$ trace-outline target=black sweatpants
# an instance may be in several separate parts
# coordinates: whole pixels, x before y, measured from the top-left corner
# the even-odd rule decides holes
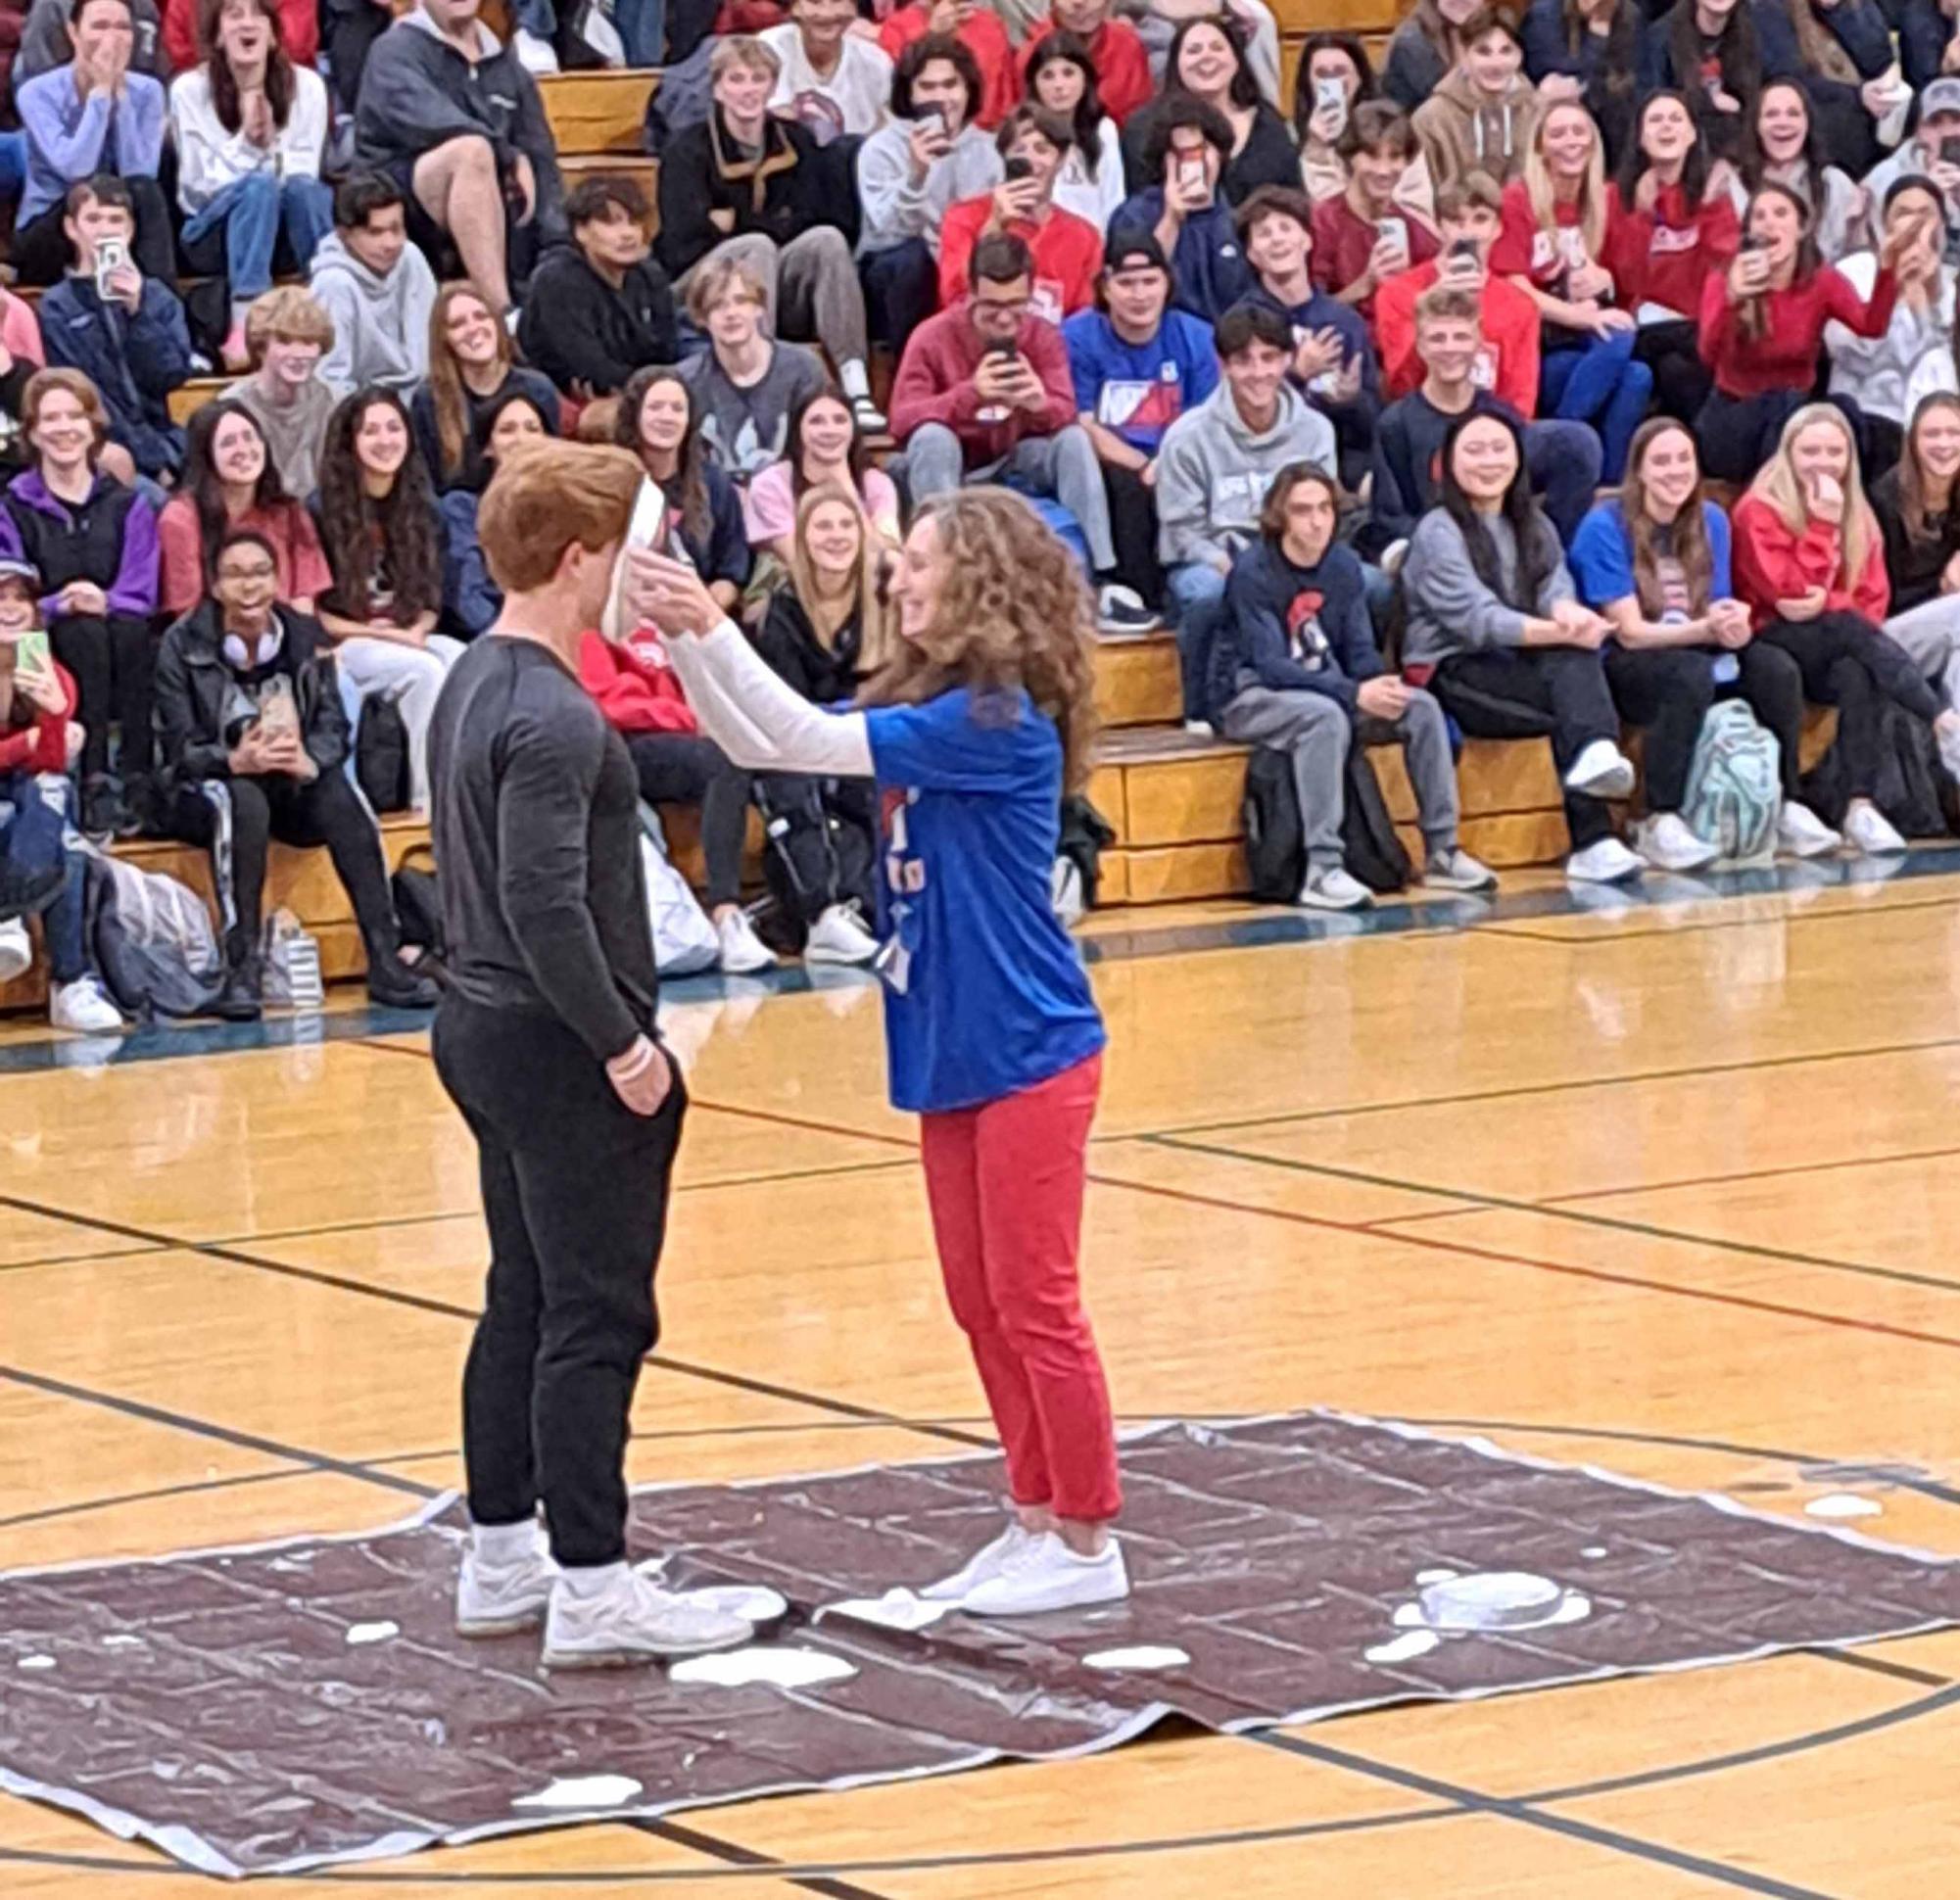
[[[1837,707],[1839,715],[1837,745],[1841,751],[1851,797],[1872,797],[1880,763],[1879,708],[1887,697],[1931,725],[1943,709],[1939,698],[1902,648],[1859,615],[1835,611],[1805,622],[1776,621],[1758,632],[1755,640],[1786,651],[1797,663],[1806,699]]]
[[[226,780],[231,805],[231,902],[235,920],[225,941],[228,964],[255,953],[259,942],[268,843],[272,839],[303,847],[324,845],[353,905],[371,967],[397,952],[399,940],[385,862],[375,822],[341,771],[335,768],[307,783],[280,774]],[[161,816],[166,833],[215,852],[218,836],[217,810],[198,786],[179,787]],[[221,876],[221,867],[214,862],[214,877]]]
[[[1755,640],[1734,653],[1740,675],[1733,685],[1717,686],[1710,667],[1719,650],[1713,647],[1628,649],[1610,646],[1604,655],[1607,680],[1622,722],[1645,731],[1645,802],[1649,815],[1679,813],[1685,799],[1695,747],[1708,707],[1719,698],[1740,697],[1778,742],[1784,796],[1795,799],[1803,702],[1802,675],[1793,657],[1779,647]]]
[[[1116,563],[1112,578],[1135,590],[1147,605],[1160,609],[1165,602],[1165,576],[1158,554],[1158,521],[1155,491],[1144,484],[1138,471],[1104,462],[1102,466]]]
[[[49,630],[51,651],[75,680],[77,698],[76,720],[86,731],[80,768],[83,778],[109,771],[111,723],[120,726],[121,738],[119,763],[125,780],[147,776],[153,759],[152,703],[156,644],[145,617],[112,614],[105,617],[72,616],[55,619]]]
[[[1708,399],[1713,386],[1712,375],[1699,355],[1697,325],[1690,320],[1643,325],[1636,336],[1635,358],[1649,365],[1654,380],[1653,401],[1656,411],[1692,425]]]
[[[1599,651],[1573,647],[1539,647],[1459,654],[1439,662],[1429,686],[1465,736],[1499,739],[1549,736],[1561,780],[1588,744],[1602,738],[1617,743],[1619,723]],[[1561,786],[1572,850],[1584,850],[1610,834],[1612,821],[1605,801]]]
[[[1782,389],[1746,399],[1732,398],[1715,389],[1710,393],[1693,424],[1703,473],[1712,479],[1739,484],[1748,482],[1776,452],[1788,418],[1814,400],[1809,388]],[[1826,398],[1845,415],[1852,428],[1854,441],[1863,442],[1865,420],[1858,404],[1846,397]]]
[[[701,816],[701,839],[707,874],[706,901],[709,908],[740,903],[741,865],[752,781],[749,774],[735,766],[713,740],[696,735],[658,732],[628,735],[627,741],[643,800],[655,804],[663,802],[699,804]]]
[[[492,1250],[485,1299],[463,1377],[463,1429],[470,1516],[481,1525],[506,1525],[530,1519],[542,1496],[554,1558],[563,1566],[596,1566],[624,1558],[627,1504],[624,1465],[631,1407],[642,1362],[659,1335],[653,1283],[663,1243],[672,1169],[687,1108],[679,1069],[659,1112],[642,1118],[618,1101],[599,1059],[552,1013],[474,1005],[452,990],[444,994],[433,1030],[437,1073],[478,1141],[482,1192]]]

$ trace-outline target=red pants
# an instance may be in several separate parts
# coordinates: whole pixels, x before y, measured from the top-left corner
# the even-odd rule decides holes
[[[922,1151],[938,1251],[951,1309],[969,1341],[1005,1454],[1013,1497],[1020,1504],[1049,1506],[1061,1518],[1097,1521],[1114,1517],[1122,1504],[1113,1421],[1103,1370],[1080,1297],[1077,1267],[1088,1135],[1100,1087],[1099,1054],[1033,1087],[973,1109],[923,1116]]]

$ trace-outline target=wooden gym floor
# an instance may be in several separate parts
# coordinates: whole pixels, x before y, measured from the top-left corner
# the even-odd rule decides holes
[[[1120,1408],[1130,1419],[1332,1406],[1486,1434],[1506,1447],[1797,1512],[1826,1493],[1870,1498],[1872,1536],[1960,1554],[1960,1304],[1953,1102],[1960,1075],[1960,851],[1918,855],[1898,878],[1584,912],[1551,879],[1513,879],[1495,912],[1446,906],[1350,935],[1238,906],[1097,921],[1097,983],[1115,1038],[1089,1205],[1088,1284]],[[311,1890],[354,1896],[537,1894],[865,1900],[1250,1896],[1933,1896],[1960,1891],[1960,1631],[1872,1648],[1356,1717],[1255,1739],[1174,1734],[1094,1758],[537,1834],[323,1876]],[[415,1033],[350,1012],[307,1038],[192,1032],[92,1067],[17,1021],[0,1053],[0,1563],[10,1567],[384,1524],[457,1477],[454,1389],[483,1257],[470,1156]],[[877,995],[851,976],[822,988],[680,1003],[696,1093],[663,1290],[667,1350],[641,1386],[635,1479],[734,1478],[934,1454],[980,1424],[974,1379],[937,1292],[908,1126],[884,1107]],[[179,1900],[213,1884],[54,1810],[0,1800],[0,1894]]]

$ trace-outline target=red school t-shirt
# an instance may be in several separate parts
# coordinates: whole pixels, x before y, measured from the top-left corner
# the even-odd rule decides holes
[[[1313,250],[1309,268],[1315,288],[1336,297],[1364,272],[1380,235],[1376,222],[1356,213],[1343,194],[1316,203],[1312,222]],[[1439,241],[1429,228],[1399,208],[1387,214],[1401,223],[1406,230],[1410,266],[1426,263],[1438,254]],[[1372,321],[1373,295],[1355,306],[1365,320]]]
[[[1590,261],[1577,202],[1554,204],[1555,231],[1547,231],[1538,223],[1525,183],[1520,177],[1506,186],[1503,197],[1500,233],[1490,254],[1490,269],[1499,276],[1525,276],[1539,292],[1560,295],[1562,275],[1573,265]]]

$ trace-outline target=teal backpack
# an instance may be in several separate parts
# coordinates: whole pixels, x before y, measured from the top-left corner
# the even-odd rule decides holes
[[[1726,700],[1712,706],[1705,717],[1695,747],[1681,818],[1697,837],[1716,846],[1725,865],[1768,864],[1773,858],[1782,794],[1777,742],[1742,700]]]

